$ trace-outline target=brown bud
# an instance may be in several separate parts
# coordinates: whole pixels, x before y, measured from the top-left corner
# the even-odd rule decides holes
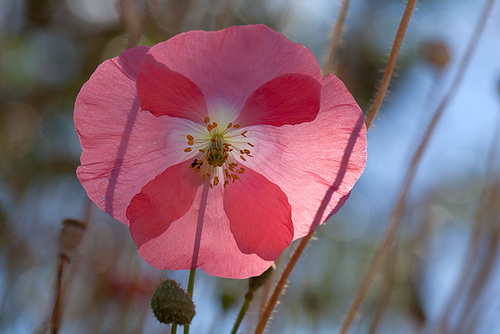
[[[427,61],[440,69],[444,69],[449,62],[451,57],[450,52],[448,46],[444,42],[440,41],[430,41],[425,44],[424,49],[424,56]]]
[[[60,235],[60,253],[64,256],[69,259],[71,254],[81,242],[83,235],[85,231],[86,227],[85,223],[72,219],[66,219],[62,222],[63,226]]]

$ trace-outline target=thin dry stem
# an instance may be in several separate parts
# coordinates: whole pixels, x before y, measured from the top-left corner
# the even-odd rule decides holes
[[[275,30],[280,31],[282,31],[286,24],[290,19],[293,16],[295,4],[296,0],[286,0],[284,4],[282,4],[280,12],[280,16]]]
[[[278,300],[282,290],[285,286],[289,276],[312,236],[313,236],[314,230],[309,233],[309,234],[302,238],[295,251],[292,255],[283,272],[271,296],[261,317],[260,318],[256,328],[255,334],[261,334],[264,330],[268,320]]]
[[[383,240],[372,261],[368,273],[365,277],[350,309],[347,315],[341,331],[342,334],[346,333],[352,322],[362,301],[364,298],[372,282],[376,272],[396,233],[404,212],[408,191],[413,181],[418,163],[421,158],[435,128],[442,115],[444,110],[448,103],[454,96],[464,76],[465,70],[469,63],[475,48],[483,31],[488,14],[491,10],[494,0],[490,0],[484,10],[478,25],[468,46],[467,51],[463,58],[458,71],[450,88],[439,105],[420,145],[412,160],[405,179],[404,186],[394,210],[389,221],[389,225]]]
[[[386,94],[392,75],[396,61],[399,51],[401,45],[414,8],[417,0],[409,0],[408,2],[397,32],[392,48],[387,65],[385,69],[384,74],[381,85],[378,91],[374,102],[368,114],[365,122],[368,129],[370,127],[373,120]]]
[[[337,52],[343,28],[347,14],[349,4],[349,0],[343,0],[342,3],[340,12],[337,20],[335,26],[332,36],[332,40],[327,59],[324,64],[323,71],[323,75],[326,76],[330,71],[333,65],[334,60]]]
[[[88,223],[92,206],[90,201],[87,197],[86,202],[84,216],[84,220],[80,222],[74,220],[68,219],[63,222],[64,225],[61,231],[60,250],[58,265],[58,271],[56,281],[55,303],[50,318],[50,332],[53,334],[57,334],[59,331],[64,310],[64,297],[72,277],[72,275],[66,274],[65,276],[66,267],[73,260],[73,256],[79,246],[87,228]],[[68,226],[73,226],[68,231]],[[74,261],[72,267],[76,267]]]
[[[305,237],[304,236],[291,256],[289,262],[288,262],[265,307],[261,312],[255,333],[259,334],[263,332],[271,314],[281,294],[292,271],[314,233],[314,228]],[[349,2],[348,0],[344,0],[342,4],[341,12],[335,26],[329,57],[325,68],[328,70],[332,63],[333,63],[340,38],[348,7]]]
[[[497,204],[491,201],[494,197],[492,193],[495,189],[487,186],[497,170],[496,166],[494,162],[496,157],[496,144],[500,138],[500,122],[497,122],[497,126],[495,132],[488,157],[487,166],[484,182],[485,187],[482,192],[478,210],[477,210],[473,228],[472,235],[468,242],[466,257],[461,272],[460,279],[454,288],[446,307],[440,322],[440,331],[444,333],[448,332],[447,323],[455,306],[463,295],[470,277],[469,274],[476,263],[478,256],[478,246],[481,234],[485,228],[486,217],[491,213],[489,209]]]
[[[65,256],[61,254],[59,261],[57,278],[56,279],[56,298],[51,318],[51,333],[56,334],[59,332],[61,320],[62,312],[63,292],[64,294],[63,287],[63,276],[65,264],[69,259]]]
[[[474,299],[477,299],[487,280],[490,276],[494,268],[498,258],[498,247],[500,240],[500,208],[497,204],[500,200],[500,190],[499,183],[495,182],[492,186],[492,191],[490,191],[490,197],[487,201],[493,204],[489,206],[489,214],[485,222],[487,226],[487,236],[488,240],[486,252],[473,279],[470,287],[465,297],[465,307],[460,318],[460,322],[456,328],[456,332],[465,334],[473,332],[473,327],[475,323],[477,316],[474,311],[475,306]]]
[[[369,330],[368,334],[376,334],[381,321],[387,309],[390,304],[391,297],[396,278],[397,251],[397,247],[394,243],[390,250],[387,258],[385,263],[385,267],[383,283],[378,296],[377,305],[375,309],[375,313],[371,324]]]

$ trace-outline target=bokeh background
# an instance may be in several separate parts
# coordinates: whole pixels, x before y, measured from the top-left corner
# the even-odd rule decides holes
[[[368,162],[365,172],[340,212],[319,228],[291,276],[287,289],[268,327],[268,333],[337,333],[387,226],[388,219],[398,197],[409,162],[437,106],[457,72],[466,70],[465,78],[438,125],[419,167],[398,237],[380,269],[350,333],[500,333],[500,261],[498,245],[500,234],[500,137],[497,129],[500,119],[500,4],[496,3],[468,69],[458,68],[486,0],[421,0],[413,15],[400,53],[390,92],[368,134]],[[99,63],[135,45],[152,45],[183,31],[197,29],[214,30],[237,24],[263,23],[311,49],[321,64],[326,56],[332,31],[340,9],[341,0],[149,0],[1,0],[0,9],[0,331],[4,333],[47,333],[55,298],[61,249],[71,260],[62,273],[64,296],[61,333],[167,333],[169,328],[155,321],[148,303],[156,285],[168,276],[177,280],[186,288],[188,272],[159,271],[147,265],[138,255],[127,229],[90,203],[75,175],[81,150],[71,117],[77,92]],[[350,5],[343,36],[333,71],[344,81],[364,111],[368,110],[378,85],[405,5],[401,0],[353,0]],[[247,288],[247,282],[211,277],[198,271],[195,287],[196,316],[191,327],[192,333],[229,333]],[[261,303],[257,297],[239,332],[251,333]],[[63,219],[85,220],[85,228],[76,228],[61,237]],[[287,250],[278,264],[286,262]]]

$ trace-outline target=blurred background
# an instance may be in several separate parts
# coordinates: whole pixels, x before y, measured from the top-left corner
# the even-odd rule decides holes
[[[263,23],[311,49],[321,65],[325,58],[342,1],[331,0],[1,0],[0,13],[0,333],[48,333],[59,278],[64,295],[61,333],[167,333],[169,328],[155,320],[148,303],[156,285],[168,276],[187,286],[188,271],[164,272],[148,266],[138,255],[127,228],[90,203],[75,175],[81,150],[72,120],[73,104],[80,88],[100,63],[135,45],[153,45],[187,29],[217,30],[231,25]],[[496,3],[455,99],[451,100],[419,164],[401,229],[349,333],[500,333],[500,171],[500,5]],[[268,333],[336,333],[339,329],[388,223],[411,158],[440,100],[448,90],[462,58],[486,0],[421,0],[412,18],[400,53],[388,96],[368,133],[368,166],[343,209],[329,221],[320,226],[290,278],[287,288],[268,327]],[[367,111],[377,89],[405,4],[399,0],[351,0],[341,45],[332,71],[345,82],[363,110]],[[195,287],[196,314],[191,329],[192,333],[229,333],[247,288],[247,281],[213,278],[198,270]],[[257,297],[239,332],[252,333],[261,304]],[[286,251],[278,263],[283,266],[290,251]],[[72,222],[61,223],[68,218],[85,223]]]

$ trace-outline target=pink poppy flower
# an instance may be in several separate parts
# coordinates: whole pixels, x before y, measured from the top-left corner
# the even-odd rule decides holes
[[[280,34],[262,25],[231,27],[217,32],[193,31],[180,34],[152,47],[135,47],[100,65],[81,90],[76,101],[74,119],[83,150],[77,174],[90,199],[111,216],[127,225],[142,257],[155,268],[178,270],[198,267],[211,275],[234,278],[243,278],[262,274],[293,240],[302,237],[337,211],[347,198],[354,184],[363,171],[366,158],[366,130],[360,109],[341,81],[331,74],[322,80],[318,64],[310,50],[301,45],[293,43]]]

